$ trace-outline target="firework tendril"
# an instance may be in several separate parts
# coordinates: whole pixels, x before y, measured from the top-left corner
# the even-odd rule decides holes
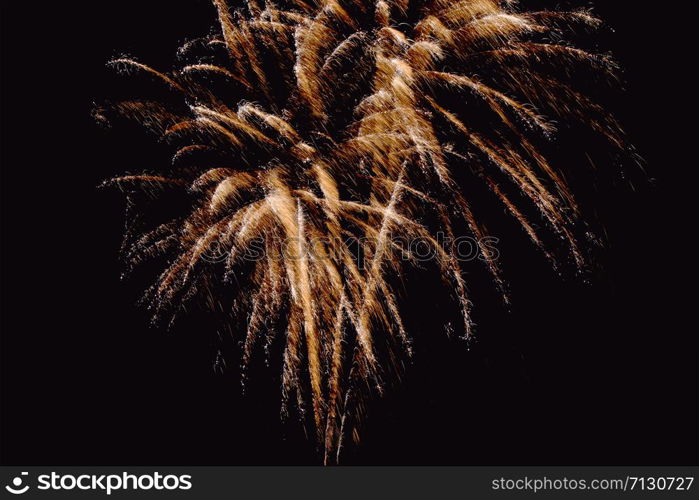
[[[476,183],[520,225],[529,239],[555,266],[562,260],[581,268],[586,264],[575,228],[582,218],[568,184],[538,144],[555,136],[555,123],[580,123],[613,148],[626,149],[625,138],[613,117],[575,86],[574,73],[582,68],[611,83],[616,79],[615,63],[607,56],[581,50],[561,41],[569,30],[595,31],[601,23],[587,10],[525,12],[513,0],[250,0],[238,6],[214,0],[220,27],[218,34],[189,42],[180,49],[178,68],[165,73],[126,57],[110,61],[118,70],[159,81],[169,96],[164,101],[134,100],[111,104],[111,109],[148,127],[174,148],[173,163],[158,174],[122,176],[107,183],[156,196],[170,189],[188,193],[184,214],[133,238],[125,252],[131,265],[160,256],[168,262],[147,296],[157,316],[173,314],[198,294],[226,286],[236,298],[222,305],[247,322],[246,331],[240,333],[244,369],[259,346],[283,337],[282,397],[284,413],[292,404],[308,415],[326,463],[337,461],[345,436],[357,437],[367,391],[381,388],[412,350],[393,279],[416,260],[410,249],[395,243],[396,234],[431,244],[444,285],[463,319],[464,336],[472,335],[471,306],[461,262],[435,235],[469,234],[479,243],[488,234],[465,187]],[[484,262],[496,285],[506,293],[497,262],[483,247]],[[263,256],[249,260],[249,247],[262,241]],[[555,252],[541,235],[557,241]],[[216,249],[222,259],[206,258]]]

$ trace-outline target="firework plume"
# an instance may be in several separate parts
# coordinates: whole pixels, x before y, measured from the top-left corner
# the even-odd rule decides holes
[[[580,213],[560,168],[551,164],[539,145],[554,136],[556,123],[580,123],[617,149],[625,145],[615,120],[576,87],[575,76],[580,70],[612,82],[615,68],[611,59],[563,43],[567,31],[593,31],[600,22],[587,11],[524,11],[512,0],[249,0],[243,5],[214,0],[220,27],[215,35],[189,42],[180,49],[178,68],[165,73],[126,57],[111,61],[118,70],[159,81],[169,96],[162,102],[131,100],[110,105],[112,110],[142,123],[174,148],[173,163],[158,173],[119,177],[108,182],[130,192],[142,191],[156,197],[168,190],[183,190],[188,201],[177,217],[132,239],[125,254],[132,265],[161,255],[169,262],[148,295],[157,316],[172,315],[196,295],[205,295],[212,309],[223,307],[248,321],[246,331],[239,332],[245,368],[259,345],[269,345],[277,337],[283,344],[282,390],[284,411],[292,404],[307,414],[328,463],[336,460],[345,437],[354,436],[363,410],[362,395],[382,387],[412,350],[394,283],[403,268],[417,261],[409,246],[396,243],[395,235],[428,243],[448,291],[463,318],[463,335],[471,336],[470,303],[459,257],[439,242],[436,235],[468,234],[481,243],[487,233],[466,188],[478,185],[513,218],[550,261],[585,265],[576,234]],[[498,266],[488,249],[482,248],[485,264],[497,286],[504,290]],[[223,287],[233,292],[233,303],[221,304]]]

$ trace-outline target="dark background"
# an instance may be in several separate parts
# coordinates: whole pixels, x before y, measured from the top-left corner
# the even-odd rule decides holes
[[[216,19],[207,1],[123,0],[117,2],[14,2],[2,11],[2,225],[2,462],[8,464],[271,464],[318,463],[314,448],[295,421],[280,423],[277,369],[258,369],[244,397],[241,393],[236,360],[228,358],[225,373],[213,369],[219,344],[206,326],[186,322],[170,331],[148,327],[148,313],[135,305],[143,285],[137,280],[120,281],[119,245],[124,215],[123,196],[95,186],[116,173],[156,167],[164,157],[148,137],[113,133],[95,125],[90,115],[94,103],[110,94],[115,83],[104,66],[107,59],[125,52],[167,70],[180,41],[207,33]],[[361,447],[347,450],[344,464],[696,464],[699,460],[697,325],[688,319],[695,309],[687,248],[692,247],[687,221],[690,199],[678,195],[695,165],[688,163],[682,145],[693,146],[680,121],[689,113],[682,101],[686,63],[674,48],[684,44],[679,29],[657,9],[647,9],[632,0],[600,2],[596,10],[616,31],[603,41],[624,67],[627,92],[615,101],[616,110],[646,162],[646,173],[604,186],[591,201],[599,211],[608,240],[595,271],[584,279],[560,278],[525,250],[503,257],[514,303],[509,312],[498,304],[477,304],[478,340],[468,351],[464,342],[449,339],[429,321],[440,314],[440,304],[421,301],[410,314],[418,351],[402,385],[373,405]]]

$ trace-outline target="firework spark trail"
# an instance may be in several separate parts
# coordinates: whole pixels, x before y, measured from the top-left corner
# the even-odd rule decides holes
[[[160,254],[172,259],[149,294],[157,315],[173,314],[218,279],[223,287],[241,269],[248,273],[247,280],[237,279],[233,312],[250,320],[242,342],[244,369],[261,341],[267,350],[277,331],[286,331],[282,388],[285,406],[294,395],[302,414],[309,401],[316,433],[327,463],[338,456],[348,424],[355,439],[362,414],[362,388],[381,388],[386,377],[397,373],[401,353],[410,356],[411,343],[401,317],[400,302],[390,281],[413,256],[393,241],[394,233],[423,240],[434,246],[435,260],[463,315],[465,335],[471,335],[470,304],[459,261],[451,249],[442,249],[435,236],[438,231],[451,236],[468,231],[480,242],[487,233],[459,180],[468,169],[555,266],[563,257],[582,267],[585,263],[574,233],[580,214],[563,177],[536,146],[535,138],[551,138],[557,121],[582,124],[617,148],[625,147],[624,136],[613,117],[574,86],[573,71],[582,66],[613,83],[615,65],[609,58],[555,42],[576,25],[592,31],[601,24],[589,11],[521,12],[514,1],[478,0],[287,0],[274,3],[254,0],[238,6],[215,0],[221,35],[189,43],[179,51],[188,62],[167,74],[124,56],[111,62],[118,70],[156,79],[180,97],[183,106],[170,106],[140,99],[112,105],[113,112],[139,121],[175,146],[170,174],[124,176],[109,182],[122,188],[157,193],[165,189],[187,189],[193,202],[187,216],[165,223],[138,238],[126,255],[132,266]],[[540,232],[552,234],[569,249],[567,258],[547,248]],[[255,238],[264,240],[265,257],[250,263],[244,257]],[[205,259],[214,247],[227,250],[223,268]],[[504,289],[497,263],[484,252],[493,280]],[[359,251],[348,243],[348,236],[360,245]]]

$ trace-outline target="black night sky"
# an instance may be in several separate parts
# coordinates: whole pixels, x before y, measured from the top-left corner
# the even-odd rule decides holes
[[[194,317],[169,330],[149,326],[149,313],[136,305],[144,284],[138,277],[122,282],[119,255],[125,203],[120,193],[96,187],[111,175],[151,167],[166,158],[151,137],[97,127],[91,116],[93,103],[115,94],[122,83],[104,64],[123,52],[167,70],[181,41],[210,32],[216,15],[208,1],[122,0],[118,2],[14,2],[2,6],[2,353],[1,457],[4,464],[109,465],[318,464],[318,455],[296,421],[280,422],[278,367],[257,366],[243,395],[235,356],[228,356],[212,329]],[[347,448],[344,464],[487,464],[491,465],[626,464],[687,464],[699,462],[699,367],[692,284],[687,272],[697,257],[689,254],[689,200],[677,193],[696,165],[681,145],[695,146],[681,124],[687,111],[681,101],[686,62],[671,48],[685,44],[681,31],[665,27],[656,10],[630,0],[599,1],[595,10],[613,29],[598,43],[621,61],[626,90],[611,103],[645,161],[643,167],[626,166],[627,176],[601,175],[597,188],[583,195],[607,241],[590,273],[583,278],[556,275],[519,235],[504,247],[503,264],[513,297],[509,311],[496,300],[488,282],[470,284],[485,290],[476,306],[478,341],[471,345],[447,337],[436,320],[445,314],[440,303],[413,296],[408,320],[415,337],[415,357],[401,384],[372,406],[361,446]],[[218,350],[223,349],[226,369],[215,370]],[[582,4],[521,0],[524,5]],[[429,278],[415,277],[419,289],[433,286]]]

